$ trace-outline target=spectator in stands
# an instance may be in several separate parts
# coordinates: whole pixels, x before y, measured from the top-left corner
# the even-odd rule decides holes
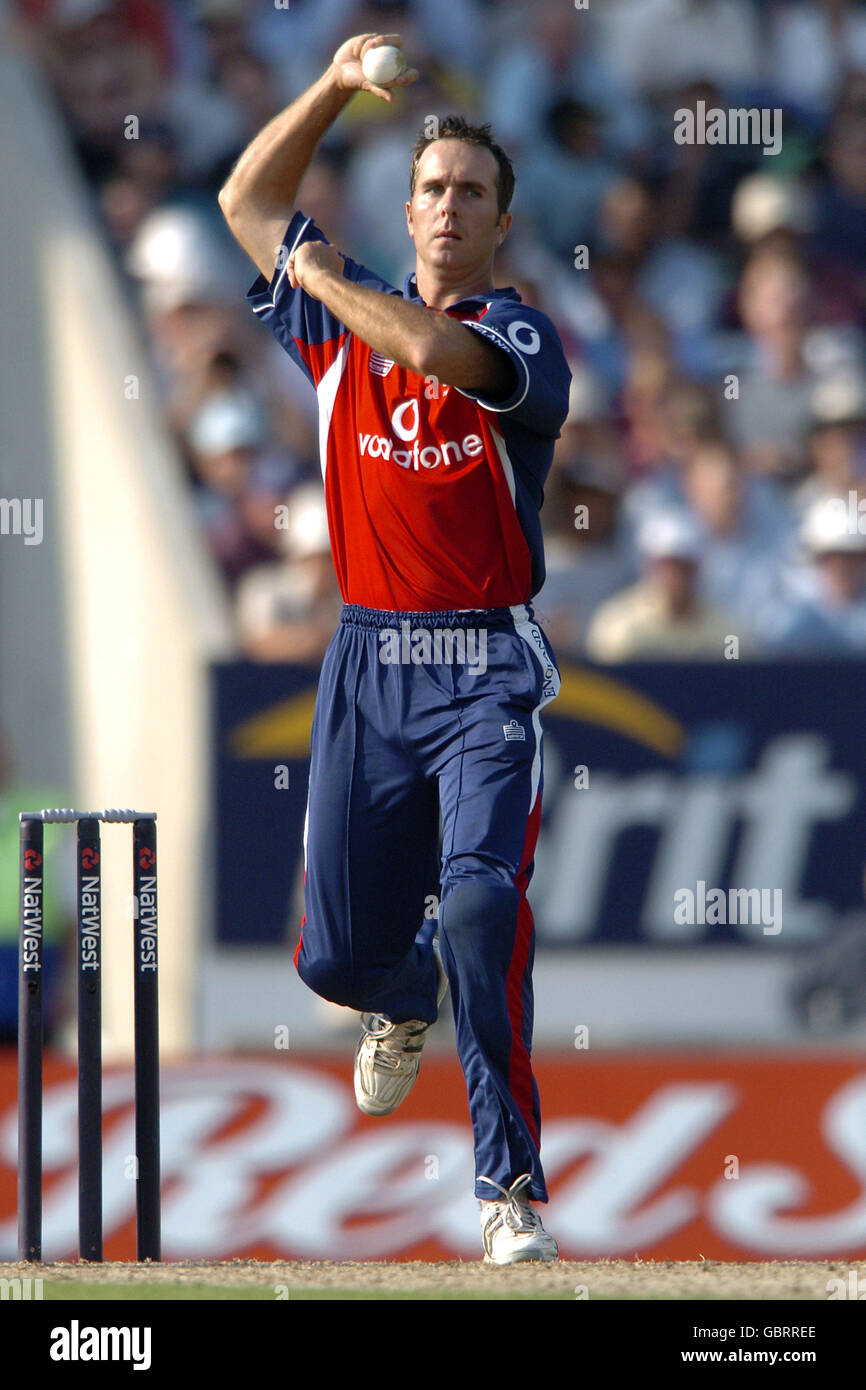
[[[615,162],[603,151],[599,118],[591,109],[569,97],[559,99],[545,112],[541,138],[521,175],[516,192],[515,206],[522,218],[531,218],[537,233],[557,255],[571,263],[576,243],[586,243],[593,237],[599,205],[604,192],[618,177]]]
[[[53,90],[67,120],[69,132],[84,175],[93,185],[113,173],[125,138],[125,118],[132,112],[140,117],[154,115],[159,104],[162,85],[170,58],[170,27],[164,6],[153,3],[132,4],[130,0],[28,0],[18,8],[29,29],[29,40],[41,58]]]
[[[813,417],[809,444],[811,471],[796,493],[796,506],[803,513],[823,497],[834,496],[846,499],[850,491],[861,492],[866,488],[866,375],[863,368],[844,365],[818,382],[813,392],[811,402]]]
[[[624,422],[624,449],[632,475],[637,476],[655,472],[665,462],[663,453],[666,440],[664,403],[677,378],[670,336],[665,326],[656,314],[639,306],[633,311],[625,337],[626,350],[626,377],[619,401],[620,409]]]
[[[766,591],[795,541],[795,512],[774,480],[747,474],[733,449],[720,440],[697,445],[683,477],[685,501],[700,530],[702,564],[700,593],[707,602],[747,621],[756,597]]]
[[[277,558],[279,537],[275,525],[276,511],[289,489],[302,480],[302,472],[292,460],[268,447],[267,421],[263,410],[248,392],[239,389],[210,397],[196,414],[189,429],[188,444],[198,485],[196,499],[205,533],[230,585],[251,565]]]
[[[797,0],[793,3],[774,6],[768,16],[769,31],[766,53],[766,71],[776,102],[801,108],[815,124],[820,124],[829,112],[843,75],[851,69],[866,70],[866,10],[855,0]]]
[[[182,295],[196,294],[198,302],[233,305],[238,288],[244,284],[244,267],[229,249],[215,219],[203,216],[197,209],[185,206],[171,205],[160,208],[145,219],[131,245],[126,260],[126,268],[139,284],[147,309],[149,293],[152,303],[157,305],[164,300],[177,303]]]
[[[99,204],[114,250],[122,254],[128,249],[147,216],[164,203],[182,196],[181,173],[173,131],[164,123],[147,121],[140,124],[137,139],[126,141],[116,160],[114,173],[102,183],[99,192]]]
[[[665,237],[688,239],[721,252],[725,252],[730,238],[731,208],[734,191],[744,175],[766,161],[757,145],[732,142],[713,144],[698,140],[680,144],[669,137],[676,127],[679,113],[687,109],[695,112],[696,130],[701,119],[700,111],[727,107],[727,100],[719,87],[710,82],[699,81],[679,90],[659,107],[661,138],[656,154],[659,182],[660,210],[660,230]]]
[[[318,482],[298,486],[277,513],[280,521],[285,510],[286,524],[277,526],[280,547],[285,557],[280,563],[255,566],[247,571],[239,583],[236,599],[237,634],[243,652],[253,660],[264,662],[292,662],[319,665],[339,619],[341,600],[331,557],[323,489]]]
[[[470,71],[477,71],[484,60],[488,38],[485,12],[478,0],[330,0],[326,6],[319,0],[310,0],[322,13],[322,56],[328,56],[348,34],[374,32],[399,32],[406,41],[405,47],[416,56],[426,55],[435,62],[456,69],[463,67]]]
[[[234,362],[234,378],[239,381],[244,375],[262,385],[262,395],[279,401],[279,382],[271,381],[262,369],[265,344],[243,311],[239,296],[244,277],[211,228],[194,209],[169,205],[147,217],[133,240],[124,262],[137,281],[152,358],[169,424],[181,436],[209,393],[226,383],[227,363]]]
[[[248,40],[249,24],[253,7],[248,0],[191,0],[201,33],[211,80],[218,81],[223,64],[245,48]]]
[[[857,282],[855,292],[859,304],[866,302],[864,283],[866,276],[866,108],[859,102],[852,106],[841,105],[834,118],[828,137],[826,162],[828,174],[816,192],[816,225],[814,235],[815,248],[820,255],[840,261]]]
[[[217,62],[215,76],[235,117],[237,132],[233,146],[206,171],[205,185],[214,197],[228,176],[235,161],[255,133],[262,129],[287,103],[287,96],[276,72],[263,58],[243,45],[229,49]]]
[[[866,653],[866,510],[853,513],[846,498],[824,498],[812,505],[803,522],[802,535],[807,557],[803,563],[786,571],[779,587],[756,613],[761,638],[774,655],[798,657],[841,655],[862,656]]]
[[[616,323],[622,325],[637,304],[653,310],[671,333],[677,359],[683,367],[694,364],[695,355],[703,352],[702,342],[714,328],[724,289],[724,275],[720,260],[713,253],[687,240],[665,239],[660,233],[658,197],[650,183],[627,176],[611,186],[601,201],[598,223],[598,249],[591,262],[596,267],[592,277],[599,295]],[[624,374],[620,363],[620,381]]]
[[[779,249],[756,249],[746,263],[741,278],[738,297],[739,311],[745,334],[744,365],[738,374],[738,397],[725,401],[725,418],[732,437],[743,451],[748,467],[786,479],[802,474],[806,463],[805,448],[810,421],[810,397],[816,378],[805,357],[810,285],[805,267],[796,257]]]
[[[615,56],[616,66],[637,90],[657,97],[687,83],[702,80],[714,81],[730,98],[749,94],[759,76],[760,44],[756,11],[750,0],[612,0],[605,35]]]
[[[620,506],[627,479],[619,440],[609,421],[609,404],[601,386],[580,363],[573,363],[569,413],[555,448],[553,464],[545,490],[545,506],[542,514],[545,537],[546,581],[534,604],[557,651],[576,654],[582,650],[589,621],[599,605],[638,577],[620,522]]]
[[[640,546],[645,565],[645,574],[635,585],[610,599],[598,609],[590,625],[586,644],[588,657],[602,664],[647,660],[718,660],[724,657],[728,639],[734,635],[740,641],[739,654],[743,656],[743,628],[732,614],[706,604],[700,595],[702,537],[696,524],[686,513],[673,511],[647,516],[640,538]]]
[[[624,502],[624,513],[631,535],[635,537],[645,516],[659,510],[682,510],[686,505],[684,478],[697,451],[704,445],[724,442],[718,398],[708,387],[686,378],[678,378],[673,381],[657,401],[652,426],[657,448],[655,457],[649,459],[645,477],[632,483]]]
[[[860,286],[848,267],[836,257],[821,251],[813,236],[816,215],[813,191],[798,179],[765,172],[756,172],[742,179],[735,191],[731,212],[732,229],[740,245],[748,253],[759,250],[775,252],[805,265],[810,281],[809,318],[812,324],[840,325],[850,333],[856,325],[866,326],[866,289],[866,276]]]
[[[501,143],[519,157],[534,150],[543,132],[545,113],[552,102],[570,97],[595,112],[604,125],[610,152],[623,156],[637,152],[650,141],[650,125],[636,92],[619,77],[597,40],[598,30],[594,10],[578,12],[557,0],[538,0],[525,10],[526,21],[493,59],[484,93],[484,118],[491,122]]]
[[[740,179],[735,191],[731,208],[731,226],[739,241],[748,248],[774,249],[793,256],[802,253],[802,239],[814,227],[814,211],[809,191],[795,179],[759,170]]]
[[[172,129],[184,177],[199,178],[238,144],[241,135],[236,114],[226,96],[216,86],[192,72],[180,70],[177,60],[182,21],[172,7],[158,0],[48,0],[46,21],[34,18],[31,23],[31,41],[41,54],[57,98],[65,113],[83,172],[94,186],[115,175],[126,141],[135,138],[128,127],[130,114],[141,120],[162,120]],[[38,2],[23,4],[24,14],[37,12]]]

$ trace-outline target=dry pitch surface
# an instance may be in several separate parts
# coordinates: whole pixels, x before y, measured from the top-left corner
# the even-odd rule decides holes
[[[0,1264],[0,1278],[42,1277],[44,1299],[274,1300],[279,1298],[394,1299],[694,1300],[828,1300],[828,1281],[835,1277],[847,1282],[852,1263],[793,1261],[747,1263],[601,1260],[590,1262],[561,1261],[553,1264],[525,1264],[502,1268],[467,1262],[226,1262],[189,1261],[158,1264]]]

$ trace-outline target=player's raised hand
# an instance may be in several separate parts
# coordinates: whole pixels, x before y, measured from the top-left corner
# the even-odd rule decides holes
[[[323,272],[327,275],[342,277],[344,268],[344,258],[332,244],[320,241],[310,241],[302,244],[290,257],[287,264],[287,277],[291,289],[300,287],[315,295],[315,281],[317,273]]]
[[[362,34],[349,39],[335,52],[332,61],[332,68],[336,74],[339,86],[345,91],[360,90],[367,91],[384,100],[393,103],[393,87],[410,85],[419,79],[420,74],[416,68],[408,68],[387,87],[376,85],[365,76],[362,67],[363,56],[372,48],[389,45],[402,49],[402,37],[398,34]]]

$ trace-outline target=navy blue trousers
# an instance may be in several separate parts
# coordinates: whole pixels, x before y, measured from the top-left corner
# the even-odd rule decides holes
[[[548,1200],[539,1154],[540,1114],[538,1090],[531,1071],[533,919],[526,895],[540,822],[542,781],[540,709],[560,690],[557,663],[528,606],[466,613],[394,613],[347,605],[323,661],[314,715],[305,847],[305,914],[296,962],[300,976],[318,995],[356,1010],[382,1014],[394,1022],[437,1019],[436,974],[432,946],[438,897],[438,932],[453,1003],[459,1056],[466,1082],[476,1158],[476,1196],[490,1200],[498,1195],[479,1175],[506,1186],[523,1172],[532,1173],[531,1198]]]

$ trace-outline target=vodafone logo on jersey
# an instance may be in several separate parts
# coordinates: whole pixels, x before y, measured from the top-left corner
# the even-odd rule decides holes
[[[380,458],[414,471],[427,470],[480,457],[484,452],[484,444],[479,434],[469,433],[460,440],[441,440],[436,444],[422,445],[418,437],[420,429],[419,399],[413,398],[398,403],[391,415],[391,436],[359,432],[358,441],[361,457]]]

